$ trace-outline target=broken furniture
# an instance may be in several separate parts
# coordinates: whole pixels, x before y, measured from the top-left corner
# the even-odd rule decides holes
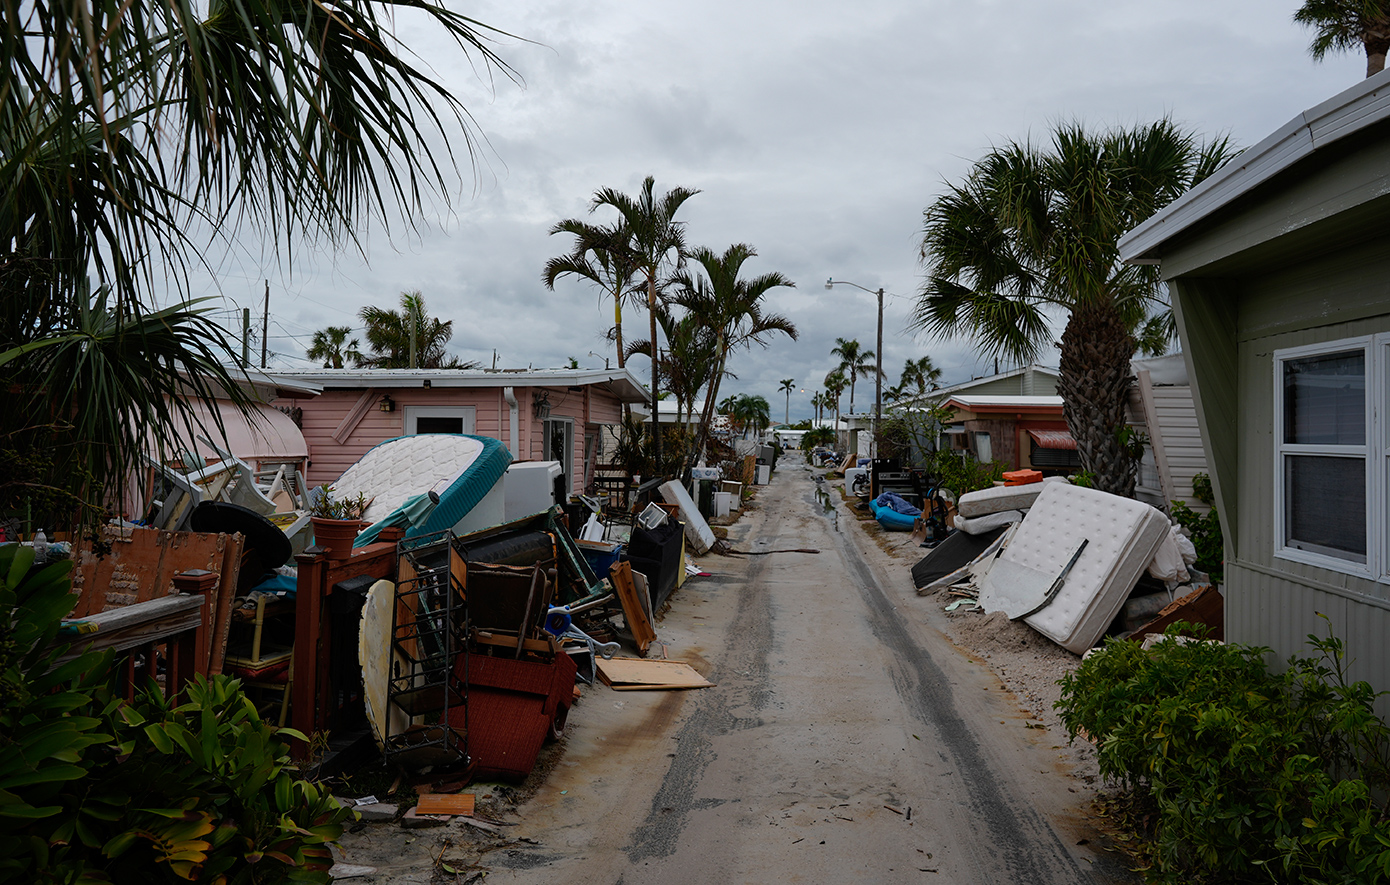
[[[651,610],[658,611],[675,588],[680,584],[683,567],[683,553],[685,542],[682,524],[674,520],[667,520],[664,524],[651,529],[635,526],[625,551],[632,568],[646,577],[651,598]]]
[[[468,651],[465,639],[468,617],[466,594],[468,568],[453,546],[453,534],[447,531],[400,540],[397,551],[399,578],[391,595],[391,623],[384,712],[373,708],[373,692],[366,692],[372,722],[385,724],[378,736],[387,760],[414,768],[468,761]],[[377,656],[378,633],[362,632],[360,653],[364,661]]]
[[[704,555],[715,543],[714,535],[683,485],[674,480],[660,484],[660,491],[663,498],[668,504],[675,505],[678,509],[689,547],[695,555]]]
[[[633,572],[631,564],[627,562],[618,562],[611,566],[609,574],[610,580],[620,601],[624,620],[640,655],[645,658],[649,647],[656,637],[647,608],[633,580]],[[645,603],[651,602],[649,596]]]
[[[244,596],[269,572],[285,564],[292,554],[292,543],[283,531],[263,515],[241,505],[214,501],[205,501],[198,504],[190,515],[189,523],[194,532],[240,534],[243,538],[242,556],[238,573],[237,596]]]
[[[292,690],[293,624],[292,619],[293,603],[266,595],[258,595],[252,607],[233,610],[222,671],[241,679],[249,694],[272,692],[278,696],[277,725],[284,726],[288,718],[290,694]]]

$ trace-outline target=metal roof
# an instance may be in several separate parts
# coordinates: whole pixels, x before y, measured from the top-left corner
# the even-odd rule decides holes
[[[642,403],[649,401],[648,392],[628,369],[589,370],[585,369],[499,370],[415,369],[345,369],[294,370],[275,372],[272,377],[289,381],[311,382],[327,389],[378,387],[421,387],[427,380],[432,388],[462,387],[475,388],[600,386],[612,392],[621,402]]]
[[[1078,450],[1077,442],[1067,430],[1035,430],[1029,429],[1026,433],[1042,448],[1060,450]]]

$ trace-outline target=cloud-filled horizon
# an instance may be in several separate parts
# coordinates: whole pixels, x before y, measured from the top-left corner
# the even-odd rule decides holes
[[[315,330],[334,325],[362,326],[356,314],[365,304],[396,308],[402,291],[421,290],[431,313],[454,323],[450,353],[498,367],[604,366],[613,305],[583,283],[563,279],[552,293],[540,281],[545,260],[570,250],[570,237],[547,235],[556,221],[586,215],[593,192],[607,186],[635,195],[645,175],[654,175],[659,193],[677,185],[701,190],[681,210],[689,242],[719,251],[739,241],[757,248],[745,275],[778,271],[797,284],[769,295],[767,309],[791,317],[801,335],[735,355],[723,392],[763,395],[780,421],[785,403],[778,381],[793,377],[792,421],[810,416],[809,398],[836,363],[829,353],[838,336],[875,347],[875,297],[851,286],[824,289],[827,277],[885,291],[883,385],[896,384],[905,360],[928,354],[950,384],[993,371],[993,362],[968,341],[913,335],[908,320],[924,271],[918,259],[922,210],[993,144],[1046,138],[1054,123],[1076,121],[1098,130],[1170,117],[1204,139],[1228,135],[1240,147],[1251,146],[1307,108],[1360,81],[1365,57],[1353,52],[1315,63],[1307,53],[1309,34],[1290,20],[1299,3],[1084,0],[960,2],[880,0],[851,8],[825,2],[595,3],[534,2],[472,4],[461,12],[508,33],[494,47],[524,81],[480,76],[469,60],[410,19],[397,19],[397,34],[465,103],[483,140],[471,161],[456,130],[447,141],[460,160],[447,199],[431,195],[425,216],[389,219],[389,236],[377,219],[358,233],[365,254],[296,244],[289,256],[243,242],[225,256],[209,252],[216,273],[195,280],[195,294],[220,295],[228,321],[250,307],[258,330],[266,279],[270,279],[270,367],[312,368],[303,355]],[[624,335],[646,338],[646,312],[626,310]],[[873,380],[859,381],[856,403],[873,402]],[[636,357],[628,367],[646,379],[649,362]]]

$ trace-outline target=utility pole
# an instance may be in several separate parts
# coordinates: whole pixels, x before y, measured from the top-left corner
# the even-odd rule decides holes
[[[242,365],[243,369],[249,366],[250,328],[250,308],[243,308],[243,324],[242,347]]]
[[[413,369],[417,368],[417,319],[412,311],[408,311],[410,327],[409,332],[409,367]]]
[[[262,332],[260,368],[265,369],[267,364],[268,322],[268,309],[270,292],[268,279],[265,279],[265,288]]]

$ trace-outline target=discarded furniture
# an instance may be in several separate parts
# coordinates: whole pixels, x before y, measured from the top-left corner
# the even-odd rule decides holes
[[[1211,628],[1211,632],[1205,637],[1224,642],[1224,598],[1214,585],[1206,584],[1165,606],[1152,621],[1134,631],[1130,638],[1139,641],[1152,634],[1162,634],[1173,623],[1180,621],[1206,625]]]
[[[205,615],[208,599],[207,593],[184,594],[180,593],[109,609],[64,624],[80,623],[83,632],[70,641],[69,651],[58,660],[59,664],[73,659],[83,651],[115,651],[118,655],[117,676],[123,695],[128,699],[146,686],[148,678],[156,675],[158,660],[164,660],[163,687],[165,697],[173,698],[195,674],[207,674],[209,631]]]
[[[631,564],[627,562],[614,563],[608,575],[620,601],[625,622],[640,655],[645,658],[649,645],[657,638],[646,609],[634,582]]]
[[[666,502],[679,508],[680,518],[684,525],[684,529],[689,548],[697,555],[703,555],[715,544],[715,536],[683,486],[679,482],[671,481],[660,485],[660,492]]]
[[[625,552],[634,570],[645,575],[651,596],[651,607],[653,611],[659,610],[669,595],[680,584],[683,567],[683,552],[685,541],[682,524],[673,520],[669,520],[664,524],[650,530],[635,526]]]
[[[455,728],[467,728],[471,764],[479,775],[520,782],[531,772],[544,741],[561,737],[573,699],[576,665],[553,638],[525,640],[519,657],[515,637],[475,631],[470,639],[470,655],[456,659],[456,677],[466,684],[468,702],[465,709],[450,712],[447,722]]]

